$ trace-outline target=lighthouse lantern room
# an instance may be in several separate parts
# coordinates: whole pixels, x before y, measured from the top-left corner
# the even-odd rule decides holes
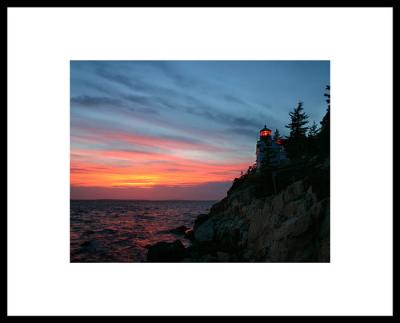
[[[266,126],[266,124],[263,129],[260,130],[260,138],[264,138],[270,136],[272,134],[272,130],[268,129]]]

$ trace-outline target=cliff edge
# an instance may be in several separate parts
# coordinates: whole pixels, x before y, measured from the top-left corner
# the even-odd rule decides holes
[[[214,204],[209,213],[199,216],[196,220],[190,236],[193,244],[184,250],[177,240],[174,245],[179,247],[179,257],[173,257],[173,261],[194,262],[330,262],[330,229],[329,160],[323,162],[317,162],[277,169],[261,174],[254,173],[233,184],[226,197],[218,203]],[[172,257],[159,257],[164,252],[156,245],[149,249],[148,261],[166,261]],[[167,247],[165,252],[170,255],[176,253],[172,244]]]

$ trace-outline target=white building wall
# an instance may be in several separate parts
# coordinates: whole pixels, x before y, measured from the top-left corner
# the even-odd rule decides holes
[[[265,154],[266,144],[264,141],[259,140],[257,141],[256,150],[256,165],[257,169],[260,169],[261,165],[265,158]],[[274,163],[278,164],[283,162],[286,161],[286,154],[282,146],[277,144],[273,141],[271,141],[271,149],[274,149],[276,153]]]

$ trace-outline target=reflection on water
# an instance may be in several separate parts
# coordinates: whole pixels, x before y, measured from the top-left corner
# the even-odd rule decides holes
[[[147,253],[146,245],[153,244],[159,241],[166,241],[170,242],[179,239],[188,246],[188,241],[181,236],[173,234],[167,231],[182,225],[192,227],[197,214],[206,213],[215,201],[153,201],[111,200],[93,200],[89,201],[71,200],[70,235],[70,248],[71,262],[137,262],[144,261]]]

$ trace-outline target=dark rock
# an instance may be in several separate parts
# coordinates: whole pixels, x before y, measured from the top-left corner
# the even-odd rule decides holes
[[[201,242],[205,242],[212,241],[214,236],[214,222],[210,219],[209,221],[207,217],[205,220],[200,223],[202,224],[197,224],[194,230],[194,239],[197,241]]]
[[[181,261],[185,257],[186,253],[185,247],[179,239],[171,243],[167,242],[159,242],[152,246],[148,247],[147,262],[177,262]]]
[[[169,230],[170,233],[179,234],[185,234],[185,233],[189,228],[183,225],[181,226],[180,226],[176,228]]]
[[[93,241],[93,240],[91,241],[86,241],[81,244],[80,245],[81,248],[79,249],[83,252],[97,252],[101,249],[100,243],[99,245],[98,241]]]
[[[209,214],[199,214],[194,223],[194,228],[195,230],[197,226],[198,226],[204,222],[209,218]]]
[[[209,254],[215,254],[218,249],[218,245],[215,243],[211,241],[207,241],[203,242],[194,241],[194,242],[191,247],[188,248],[188,252],[198,258],[202,255]]]
[[[204,254],[206,255],[202,255],[198,260],[200,262],[218,262],[218,260],[217,256],[210,254]]]
[[[170,229],[158,231],[158,233],[163,234],[168,234],[170,233],[178,235],[184,235],[185,233],[189,228],[183,225],[172,229]]]
[[[187,229],[185,232],[184,237],[190,240],[193,239],[194,235],[194,233],[193,229]]]
[[[230,259],[230,255],[227,253],[218,251],[216,254],[217,258],[217,261],[220,262],[229,262]]]

